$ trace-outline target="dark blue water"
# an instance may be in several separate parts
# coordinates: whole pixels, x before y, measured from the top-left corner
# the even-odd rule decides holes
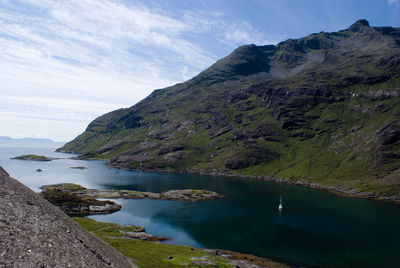
[[[149,233],[170,237],[170,243],[210,248],[223,248],[296,263],[327,267],[400,267],[400,207],[391,204],[369,200],[341,197],[319,190],[252,180],[214,177],[184,174],[131,172],[108,168],[101,161],[85,161],[62,159],[49,162],[32,162],[8,159],[9,157],[25,153],[34,153],[57,157],[70,157],[70,155],[54,153],[52,146],[48,148],[26,148],[0,147],[0,163],[9,173],[34,190],[44,184],[64,182],[75,182],[87,187],[113,189],[125,189],[158,192],[174,189],[182,189],[193,188],[214,190],[226,196],[222,199],[192,203],[173,201],[151,200],[117,200],[124,208],[115,214],[90,216],[97,220],[127,224],[144,225]],[[280,194],[282,195],[284,208],[280,215],[278,208]],[[88,170],[73,170],[70,166],[87,166]],[[40,167],[44,172],[38,173],[34,171]]]

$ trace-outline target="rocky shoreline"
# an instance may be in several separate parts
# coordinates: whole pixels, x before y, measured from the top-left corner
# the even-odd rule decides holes
[[[43,198],[47,200],[54,205],[58,207],[68,215],[77,215],[81,216],[95,214],[107,214],[115,212],[120,210],[122,206],[112,201],[106,200],[98,200],[93,197],[81,196],[74,193],[84,188],[78,185],[68,184],[68,188],[70,189],[66,190],[67,187],[56,187],[58,186],[41,188],[43,190],[40,194]]]
[[[315,189],[325,190],[337,195],[355,198],[362,198],[391,203],[396,205],[400,205],[400,198],[389,196],[382,196],[369,192],[363,192],[356,189],[344,189],[338,186],[329,186],[302,180],[293,180],[273,177],[271,176],[256,176],[240,174],[225,173],[219,172],[194,171],[190,170],[182,171],[173,171],[161,169],[153,169],[149,170],[145,169],[128,169],[125,167],[121,167],[117,165],[113,165],[108,160],[105,165],[115,168],[125,170],[138,170],[146,172],[172,173],[174,172],[178,173],[195,174],[208,176],[231,177],[235,177],[247,179],[251,179],[262,180],[276,183],[294,185]],[[83,160],[85,158],[79,158]]]
[[[47,200],[61,209],[61,210],[70,215],[79,215],[81,216],[93,214],[109,214],[120,210],[122,206],[110,200],[98,200],[98,198],[105,199],[145,199],[168,200],[191,202],[197,202],[203,200],[222,198],[223,196],[217,193],[207,190],[196,190],[192,189],[178,190],[171,190],[166,192],[158,193],[133,191],[129,190],[108,190],[88,189],[80,185],[71,183],[60,183],[62,184],[44,185],[39,188],[43,191],[39,194]]]
[[[193,202],[197,202],[197,201],[214,199],[224,197],[217,193],[211,191],[205,190],[196,190],[192,189],[178,190],[172,190],[160,193],[146,192],[135,191],[127,190],[107,190],[87,189],[87,191],[83,193],[78,193],[78,195],[88,196],[96,198],[119,199],[145,199],[168,200],[182,201]]]
[[[190,189],[178,190],[172,190],[160,193],[144,192],[128,190],[108,190],[88,189],[82,186],[76,184],[68,183],[61,183],[63,184],[45,185],[41,186],[42,194],[48,192],[59,193],[68,193],[83,198],[88,198],[119,199],[146,199],[169,200],[184,201],[191,202],[195,202],[203,200],[207,200],[219,198],[222,198],[223,196],[215,192],[207,190]]]
[[[178,173],[195,174],[209,176],[231,177],[235,177],[247,179],[252,179],[268,181],[276,183],[294,185],[315,189],[325,190],[337,195],[355,198],[362,198],[391,203],[396,205],[400,205],[400,198],[396,197],[388,196],[382,196],[369,192],[363,192],[356,189],[344,189],[338,186],[330,186],[306,181],[302,180],[293,180],[273,177],[271,176],[256,176],[240,174],[236,174],[219,172],[207,172],[203,170],[190,170],[180,171],[174,170],[174,171],[163,169],[130,169],[125,166],[121,166],[117,164],[112,163],[108,160],[101,160],[105,161],[105,165],[110,166],[108,167],[124,170],[139,171],[147,172],[170,173]],[[94,158],[86,158],[80,155],[75,158],[81,160],[99,160]],[[59,150],[62,152],[67,153],[71,153],[71,152]]]
[[[193,174],[198,174],[210,176],[235,177],[268,181],[276,183],[285,184],[295,185],[309,188],[325,190],[337,195],[355,198],[362,198],[380,201],[387,202],[398,205],[400,205],[400,198],[384,196],[380,196],[376,194],[369,192],[364,192],[353,189],[347,190],[337,186],[328,186],[310,182],[307,182],[303,180],[294,180],[286,179],[264,176],[255,176],[236,174],[214,173],[198,172],[187,172]]]

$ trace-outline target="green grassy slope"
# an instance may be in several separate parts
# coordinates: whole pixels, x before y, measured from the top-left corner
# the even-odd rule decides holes
[[[283,263],[276,262],[269,259],[257,257],[253,255],[244,254],[225,250],[218,250],[219,254],[230,255],[229,259],[220,257],[213,254],[208,250],[180,245],[173,245],[156,242],[133,239],[125,237],[119,231],[129,232],[134,231],[135,226],[123,226],[113,223],[109,223],[99,222],[88,218],[74,217],[73,219],[79,223],[82,227],[91,232],[114,247],[140,267],[142,268],[151,267],[163,268],[164,267],[220,267],[236,267],[236,264],[228,260],[237,260],[246,261],[249,265],[254,264],[261,267],[280,268],[285,268],[290,267]],[[143,227],[136,227],[140,229]]]
[[[96,235],[111,245],[142,268],[151,267],[157,267],[161,268],[166,267],[207,267],[205,266],[199,266],[192,264],[191,257],[202,257],[206,256],[216,265],[213,267],[232,267],[227,260],[213,255],[201,249],[184,246],[164,244],[148,241],[133,239],[126,239],[119,231],[125,228],[113,223],[106,223],[100,222],[87,218],[73,218],[83,227]]]

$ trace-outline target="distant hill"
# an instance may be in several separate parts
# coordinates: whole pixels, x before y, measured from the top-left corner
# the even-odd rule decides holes
[[[10,137],[4,136],[0,136],[0,141],[10,141],[27,142],[45,143],[56,142],[52,140],[51,139],[39,138],[19,138],[15,139]]]
[[[240,47],[187,82],[157,90],[136,105],[108,113],[91,122],[84,133],[62,147],[60,151],[83,154],[83,158],[109,159],[110,164],[116,167],[130,169],[258,176],[266,176],[336,187],[353,192],[372,193],[379,196],[400,197],[400,28],[386,27],[371,27],[367,20],[359,20],[345,30],[330,33],[322,32],[298,39],[290,39],[275,45],[260,46],[248,45]]]

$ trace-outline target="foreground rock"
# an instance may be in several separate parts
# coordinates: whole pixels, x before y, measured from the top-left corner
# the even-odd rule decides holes
[[[60,210],[19,182],[12,178],[0,167],[0,207],[0,267],[136,267],[119,252],[103,241],[85,230]]]
[[[30,154],[26,154],[28,155],[22,155],[11,158],[11,159],[20,160],[37,161],[49,161],[57,159],[58,158],[52,158],[40,155]]]
[[[223,197],[223,196],[215,192],[207,190],[195,190],[191,189],[181,190],[171,190],[166,192],[160,193],[144,192],[125,190],[106,190],[88,189],[82,186],[76,184],[66,183],[61,184],[45,185],[39,188],[43,190],[42,194],[49,192],[59,195],[61,200],[61,195],[73,195],[77,197],[84,198],[90,198],[95,199],[95,198],[118,199],[152,199],[171,200],[175,200],[193,202],[197,202],[197,201],[214,199]]]
[[[61,210],[70,215],[78,215],[101,214],[105,214],[112,213],[118,211],[122,208],[119,204],[108,200],[104,201],[97,200],[96,198],[77,194],[80,191],[85,188],[81,186],[72,184],[66,184],[57,186],[58,185],[50,186],[46,187],[41,194],[43,198],[44,198],[61,209]]]

